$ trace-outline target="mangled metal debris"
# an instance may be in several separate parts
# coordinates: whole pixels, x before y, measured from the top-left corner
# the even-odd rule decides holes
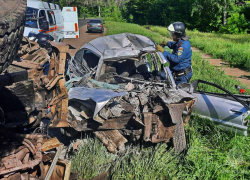
[[[8,180],[15,179],[69,179],[70,173],[70,161],[58,159],[61,152],[62,146],[56,138],[47,139],[44,134],[19,134],[15,132],[8,131],[8,128],[24,128],[28,130],[30,128],[36,128],[44,117],[50,120],[49,126],[60,127],[68,127],[67,119],[68,97],[67,91],[65,85],[64,77],[66,62],[66,53],[68,49],[68,45],[56,44],[51,41],[49,49],[41,48],[37,43],[24,39],[22,48],[19,52],[21,57],[19,61],[15,61],[6,74],[0,76],[0,100],[0,114],[1,126],[6,128],[0,130],[1,158],[0,165],[0,179]]]
[[[9,70],[9,74],[1,75],[0,78],[2,81],[0,89],[1,90],[0,97],[1,101],[0,106],[4,113],[2,115],[3,117],[2,124],[7,127],[21,126],[30,124],[34,127],[38,125],[42,118],[47,118],[51,119],[50,126],[57,127],[67,127],[68,125],[67,119],[68,95],[65,85],[65,79],[66,53],[69,47],[67,45],[50,42],[50,50],[42,48],[35,42],[30,41],[26,39],[23,39],[23,44],[22,48],[19,52],[21,57],[19,61],[15,61]]]
[[[193,96],[182,90],[177,90],[172,77],[169,73],[168,67],[164,68],[163,65],[165,61],[161,55],[155,52],[154,42],[144,36],[127,33],[98,38],[84,45],[69,62],[69,67],[67,75],[70,79],[69,84],[69,98],[68,121],[71,127],[79,131],[94,131],[94,133],[107,147],[110,152],[114,152],[124,149],[124,145],[127,141],[125,137],[129,136],[131,140],[136,140],[140,139],[154,143],[163,142],[169,142],[170,138],[174,137],[174,146],[176,152],[181,152],[186,146],[183,117],[184,110],[190,115],[194,101]],[[185,124],[188,120],[189,117],[185,118]]]
[[[47,139],[41,134],[24,134],[10,133],[5,130],[1,129],[0,142],[3,146],[1,148],[0,174],[0,179],[6,180],[17,179],[23,179],[27,180],[36,179],[56,179],[60,180],[69,179],[70,171],[70,162],[65,160],[58,160],[58,156],[60,155],[60,149],[62,146],[57,139]],[[57,147],[57,152],[52,150]]]

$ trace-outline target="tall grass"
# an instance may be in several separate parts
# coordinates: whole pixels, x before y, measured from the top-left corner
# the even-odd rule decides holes
[[[209,120],[201,119],[193,115],[186,129],[186,134],[188,142],[188,148],[183,154],[179,155],[174,154],[173,150],[164,143],[150,146],[140,145],[135,146],[127,144],[126,152],[121,156],[116,156],[107,152],[103,145],[95,139],[89,139],[79,148],[77,153],[73,159],[73,170],[79,173],[81,178],[93,178],[97,173],[102,173],[108,170],[110,179],[119,180],[123,179],[148,180],[174,179],[178,180],[185,179],[208,179],[206,180],[215,179],[250,179],[249,163],[250,159],[250,154],[249,150],[250,146],[248,137],[240,136],[229,132],[225,132]],[[108,167],[113,167],[109,169]]]
[[[71,158],[72,162],[72,169],[73,171],[78,173],[79,177],[83,178],[84,179],[88,178],[92,178],[110,169],[111,163],[115,158],[115,155],[111,154],[107,150],[99,140],[87,137],[87,141],[83,142],[78,149],[77,153]]]
[[[200,79],[208,81],[219,85],[225,88],[231,92],[235,94],[239,92],[234,88],[234,85],[240,85],[240,86],[245,88],[250,94],[250,89],[249,89],[244,85],[240,84],[239,81],[236,80],[228,76],[222,71],[209,64],[209,62],[205,60],[202,59],[201,53],[197,52],[193,52],[192,60],[192,64],[194,72],[194,74],[191,80],[192,81],[194,81]],[[151,30],[149,30],[141,26],[134,24],[117,22],[107,21],[106,20],[105,25],[108,29],[107,34],[105,35],[109,35],[121,33],[128,32],[136,34],[140,34],[148,37],[155,41],[157,43],[159,43],[165,40],[167,40],[163,33],[168,33],[166,29],[167,28],[156,28],[160,31],[155,32],[151,32],[154,27],[155,26],[150,26]],[[211,92],[221,92],[221,91],[210,86],[206,85],[202,86],[200,90],[205,90]]]
[[[121,156],[109,154],[102,144],[97,139],[88,139],[78,150],[77,154],[73,156],[72,169],[80,174],[80,178],[91,178],[105,171],[109,170],[109,178],[116,180],[130,179],[141,180],[156,180],[175,179],[173,180],[192,179],[196,180],[199,179],[220,179],[224,180],[233,179],[250,179],[250,148],[249,137],[240,136],[231,132],[226,132],[221,129],[215,124],[209,120],[203,119],[196,116],[192,116],[188,124],[185,128],[188,143],[188,147],[186,151],[180,155],[174,154],[172,149],[165,143],[150,146],[144,144],[140,144],[136,146],[127,143],[127,151]],[[193,63],[194,75],[192,80],[201,79],[216,83],[236,94],[236,91],[233,86],[239,82],[228,76],[222,71],[215,68],[206,61],[203,60],[200,53],[193,52]],[[107,35],[119,33],[128,32],[149,36],[158,43],[165,39],[158,33],[153,33],[149,30],[137,25],[131,24],[112,22],[105,22],[108,29]],[[207,90],[215,91],[215,89],[203,86],[202,89]]]
[[[105,21],[105,25],[108,29],[106,35],[110,35],[122,33],[129,32],[131,33],[144,35],[151,39],[152,39],[157,43],[159,43],[167,39],[163,37],[163,36],[158,33],[152,32],[146,29],[141,26],[136,24],[126,23],[110,21]]]
[[[233,35],[213,33],[206,33],[195,31],[187,31],[187,35],[191,37],[190,41],[192,45],[193,46],[198,48],[202,50],[202,51],[211,55],[215,58],[221,58],[230,63],[231,66],[237,67],[250,71],[250,36],[249,34],[243,35]],[[164,36],[168,36],[168,32],[165,27],[153,26],[147,26],[151,31],[156,32]]]

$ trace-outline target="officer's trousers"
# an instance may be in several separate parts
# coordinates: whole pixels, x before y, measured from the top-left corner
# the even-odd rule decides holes
[[[177,86],[179,85],[177,84],[184,83],[189,83],[189,82],[192,77],[193,73],[192,70],[189,74],[180,76],[175,78],[176,87]]]

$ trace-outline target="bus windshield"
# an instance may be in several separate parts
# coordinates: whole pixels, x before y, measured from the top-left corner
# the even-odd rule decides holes
[[[26,20],[25,27],[36,28],[38,28],[37,21],[38,9],[33,8],[29,7],[27,7],[26,16]]]

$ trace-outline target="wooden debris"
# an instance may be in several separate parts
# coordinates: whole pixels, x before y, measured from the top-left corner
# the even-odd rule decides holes
[[[60,143],[56,137],[54,138],[49,139],[46,141],[44,141],[44,144],[42,146],[42,152],[44,152],[57,147],[61,144]]]

